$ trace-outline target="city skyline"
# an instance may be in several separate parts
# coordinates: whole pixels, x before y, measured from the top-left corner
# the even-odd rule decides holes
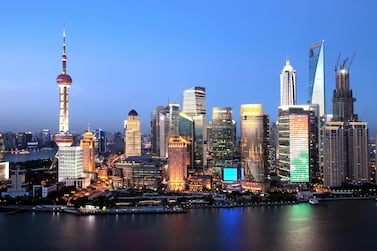
[[[0,52],[2,56],[0,83],[3,95],[0,101],[0,131],[40,131],[45,128],[57,132],[59,123],[56,114],[59,106],[58,91],[55,80],[61,69],[61,35],[65,22],[67,35],[68,73],[72,76],[73,85],[70,91],[70,131],[84,132],[90,123],[90,128],[101,128],[107,131],[123,131],[123,122],[131,109],[138,110],[143,133],[149,133],[151,116],[154,107],[174,102],[182,104],[182,91],[195,86],[206,87],[207,122],[210,121],[212,106],[228,106],[233,108],[233,117],[239,126],[240,104],[263,104],[265,114],[270,115],[270,122],[276,121],[279,103],[279,75],[287,57],[296,70],[297,78],[297,104],[306,104],[309,97],[309,68],[308,49],[311,44],[324,40],[326,101],[326,113],[332,113],[331,98],[336,85],[334,68],[339,52],[344,58],[357,52],[350,71],[350,86],[356,99],[354,112],[359,115],[359,120],[368,122],[371,137],[376,132],[377,120],[373,115],[373,98],[377,88],[373,83],[373,60],[377,55],[376,43],[377,37],[372,31],[377,19],[373,14],[377,3],[368,0],[357,6],[351,1],[320,2],[315,5],[323,8],[315,17],[306,4],[298,1],[289,5],[271,2],[254,4],[247,1],[239,1],[232,3],[217,1],[180,3],[144,1],[138,3],[115,1],[111,4],[66,2],[67,10],[60,11],[61,5],[57,3],[29,2],[22,4],[6,3],[1,11],[0,20],[7,25],[0,43]]]

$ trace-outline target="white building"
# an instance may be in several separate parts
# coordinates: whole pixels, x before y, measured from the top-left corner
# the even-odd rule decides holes
[[[280,105],[283,106],[292,105],[296,105],[296,71],[290,64],[289,58],[288,60],[287,58],[286,63],[280,74]]]
[[[62,146],[64,147],[59,147],[58,158],[59,158],[58,173],[58,182],[62,182],[68,179],[73,179],[82,178],[83,176],[83,148],[79,146],[69,147]]]

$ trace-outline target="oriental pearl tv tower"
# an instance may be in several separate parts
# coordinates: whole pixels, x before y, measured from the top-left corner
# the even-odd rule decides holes
[[[72,135],[69,132],[69,124],[68,101],[68,90],[72,84],[72,78],[67,74],[66,63],[67,59],[66,50],[66,42],[65,27],[63,30],[63,42],[62,65],[62,71],[60,75],[58,75],[56,81],[59,88],[59,132],[55,137],[55,141],[59,148],[72,145],[73,141]]]

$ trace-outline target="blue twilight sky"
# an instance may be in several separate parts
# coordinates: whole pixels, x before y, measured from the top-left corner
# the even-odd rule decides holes
[[[355,110],[361,120],[369,122],[370,134],[374,135],[377,128],[377,114],[375,110],[377,54],[377,0],[311,1],[279,1],[275,0],[259,1],[246,0],[224,1],[219,0],[161,1],[154,0],[148,1],[25,1],[2,1],[0,12],[0,86],[1,90],[0,107],[0,131],[38,131],[44,128],[58,131],[58,89],[55,80],[61,70],[62,30],[65,22],[67,38],[68,72],[74,81],[70,91],[70,130],[78,132],[86,130],[89,122],[91,128],[101,128],[108,131],[123,131],[123,121],[131,109],[135,109],[140,115],[143,133],[149,132],[150,114],[155,106],[168,104],[168,100],[181,103],[183,90],[195,86],[205,86],[207,93],[207,112],[209,121],[213,106],[233,106],[233,117],[238,123],[240,103],[261,103],[272,121],[276,121],[279,98],[279,75],[288,56],[297,73],[297,97],[299,105],[308,101],[308,45],[325,39],[325,61],[327,114],[332,112],[332,92],[335,87],[334,66],[340,51],[344,58],[357,52],[351,68],[351,88],[356,99]]]

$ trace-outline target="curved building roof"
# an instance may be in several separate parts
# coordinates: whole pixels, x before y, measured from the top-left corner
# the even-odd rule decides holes
[[[128,113],[128,116],[138,116],[137,112],[133,109]]]

